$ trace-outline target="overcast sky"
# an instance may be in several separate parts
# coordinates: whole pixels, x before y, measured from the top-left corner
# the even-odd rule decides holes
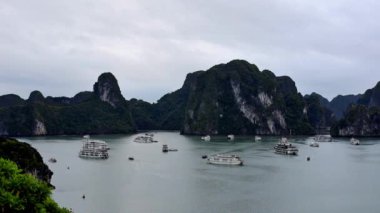
[[[250,0],[182,0],[66,0],[62,1],[46,0],[0,0],[0,94],[16,93],[25,98],[35,89],[39,90],[46,96],[74,96],[78,91],[92,90],[93,84],[102,72],[112,72],[118,80],[124,97],[128,99],[133,97],[153,102],[165,94],[181,87],[187,73],[207,69],[216,64],[225,63],[233,59],[243,59],[255,64],[262,70],[269,69],[277,75],[288,75],[295,81],[300,92],[306,94],[315,91],[330,99],[338,94],[358,94],[374,86],[380,79],[380,14],[380,1],[374,0]]]

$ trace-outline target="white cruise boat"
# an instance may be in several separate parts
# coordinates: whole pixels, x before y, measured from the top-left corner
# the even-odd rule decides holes
[[[207,162],[210,164],[223,165],[243,165],[243,161],[236,155],[216,154],[218,155],[213,155],[207,158]]]
[[[85,139],[83,143],[83,145],[79,153],[79,157],[83,158],[98,159],[108,159],[109,156],[108,153],[109,148],[106,142],[104,141],[97,140],[93,140],[88,137],[85,137]]]
[[[283,138],[285,137],[281,138],[279,143],[274,147],[275,151],[275,153],[279,154],[290,155],[296,155],[298,154],[298,150],[295,146],[288,142],[287,138]]]
[[[261,141],[263,139],[259,136],[255,136],[254,140],[257,141]]]
[[[211,139],[210,135],[206,135],[206,136],[201,137],[201,140],[208,141],[212,140]]]
[[[358,139],[352,138],[351,137],[350,142],[352,145],[360,145],[360,141]]]

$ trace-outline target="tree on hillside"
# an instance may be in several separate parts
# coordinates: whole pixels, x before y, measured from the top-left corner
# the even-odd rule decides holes
[[[31,213],[35,212],[42,213],[68,213],[69,210],[59,207],[57,203],[51,198],[51,189],[46,183],[39,180],[29,174],[22,174],[22,172],[14,162],[0,158],[0,213],[11,212],[26,212]]]

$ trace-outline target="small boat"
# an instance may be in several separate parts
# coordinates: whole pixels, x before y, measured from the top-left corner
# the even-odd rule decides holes
[[[285,137],[281,138],[278,144],[274,147],[276,155],[277,154],[292,155],[296,155],[298,154],[298,150],[295,146],[288,142],[287,138],[283,138]]]
[[[134,160],[134,157],[129,157],[128,159],[132,161]]]
[[[227,134],[227,139],[230,140],[234,140],[234,135],[232,134],[228,135]]]
[[[310,147],[319,147],[319,143],[315,141],[311,143],[310,142]]]
[[[145,133],[145,136],[152,137],[155,135],[152,133]]]
[[[164,152],[165,153],[169,151],[168,146],[169,145],[164,144],[162,148],[162,152]]]
[[[50,158],[48,161],[52,163],[56,163],[58,161],[54,158]]]
[[[263,139],[259,136],[255,136],[254,140],[257,141],[261,141]]]
[[[208,156],[206,155],[202,155],[202,159],[206,159]]]
[[[350,141],[352,145],[360,145],[360,141],[358,139],[352,138],[351,137]]]
[[[314,141],[317,142],[332,142],[332,137],[329,135],[317,135],[314,137]]]
[[[201,140],[208,141],[212,140],[211,139],[210,135],[206,135],[206,136],[201,137]]]
[[[139,143],[154,143],[158,141],[153,140],[153,137],[149,135],[150,136],[146,135],[144,136],[137,136],[134,140],[134,142]]]
[[[222,165],[243,165],[243,161],[241,160],[239,156],[235,155],[218,154],[214,155],[213,155],[206,159],[209,164]]]

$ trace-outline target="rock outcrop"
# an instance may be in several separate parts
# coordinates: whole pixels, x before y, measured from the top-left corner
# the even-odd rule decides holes
[[[31,92],[29,97],[27,101],[30,102],[44,102],[45,100],[44,96],[43,95],[40,91],[34,90],[36,91]]]
[[[111,106],[116,107],[125,104],[125,100],[121,93],[117,80],[112,73],[104,73],[99,76],[98,80],[94,85],[94,92],[97,97],[102,101],[109,103]]]
[[[239,60],[234,60],[226,64],[217,65],[206,71],[199,71],[188,75],[182,88],[187,91],[183,100],[185,107],[184,121],[180,131],[184,134],[257,134],[275,135],[288,134],[292,131],[293,134],[313,134],[313,129],[302,112],[305,105],[302,96],[298,92],[293,81],[288,77],[277,77],[269,70],[260,71],[256,66],[245,61]]]
[[[50,184],[51,178],[53,173],[43,161],[41,156],[38,151],[26,143],[20,142],[15,139],[9,138],[4,138],[0,137],[0,157],[6,159],[13,161],[26,173],[29,173],[37,177],[37,178]]]
[[[332,127],[331,134],[334,136],[343,136],[370,137],[376,137],[380,136],[380,82],[373,88],[368,90],[358,99],[356,103],[351,104],[346,111],[343,117]]]

